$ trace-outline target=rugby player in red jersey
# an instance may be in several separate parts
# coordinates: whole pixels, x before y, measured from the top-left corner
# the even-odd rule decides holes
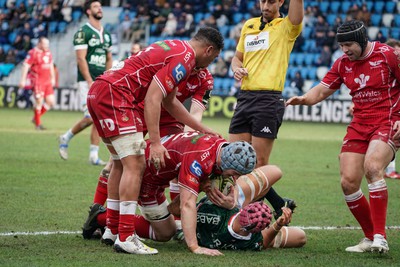
[[[400,136],[400,54],[388,45],[377,42],[368,41],[367,30],[361,21],[354,20],[343,23],[337,30],[337,39],[344,55],[335,61],[332,67],[320,83],[308,91],[305,95],[293,97],[287,101],[286,105],[313,105],[325,99],[340,89],[341,84],[345,84],[349,88],[354,106],[353,111],[353,118],[347,129],[347,133],[343,140],[341,151],[339,156],[340,164],[341,184],[347,206],[362,228],[364,237],[359,244],[345,248],[349,252],[361,252],[378,251],[382,253],[389,251],[385,230],[388,199],[388,191],[384,178],[385,168],[394,157],[399,146]],[[369,203],[360,188],[363,176],[365,176],[368,184],[369,198]]]
[[[24,88],[26,84],[28,72],[30,69],[34,69],[35,76],[33,80],[33,95],[35,100],[33,121],[37,130],[43,130],[45,129],[41,123],[41,116],[49,110],[55,103],[53,87],[55,84],[55,73],[52,54],[49,48],[49,41],[46,37],[41,37],[38,42],[37,46],[29,51],[27,56],[23,64],[19,86],[20,88]]]
[[[173,116],[179,121],[196,130],[208,133],[216,134],[214,131],[194,119],[176,97],[177,88],[179,84],[186,81],[193,69],[205,68],[217,57],[223,47],[223,38],[219,31],[209,27],[199,29],[190,41],[174,40],[168,40],[156,42],[138,53],[121,62],[97,78],[90,89],[87,100],[89,110],[99,134],[108,148],[114,161],[108,180],[107,219],[107,225],[118,236],[114,246],[119,251],[136,254],[157,254],[157,250],[147,247],[135,236],[135,226],[133,220],[136,210],[142,176],[145,168],[144,150],[146,143],[143,138],[143,122],[137,111],[139,102],[144,101],[144,115],[149,134],[150,144],[150,159],[157,169],[165,166],[164,155],[168,160],[169,154],[160,142],[159,124],[161,105]]]
[[[191,251],[197,254],[216,255],[222,255],[219,251],[198,246],[196,235],[196,202],[201,183],[209,178],[211,173],[225,176],[230,175],[236,177],[251,172],[256,164],[256,154],[251,145],[242,141],[230,143],[219,136],[190,131],[162,137],[162,143],[167,150],[170,157],[166,158],[165,165],[157,169],[150,161],[150,148],[146,147],[146,155],[147,163],[140,190],[139,205],[143,216],[134,216],[136,232],[140,237],[149,238],[159,241],[169,241],[176,231],[176,225],[173,217],[168,210],[168,203],[164,191],[169,185],[169,181],[177,177],[180,188],[180,197],[182,226],[186,242]],[[118,251],[116,231],[107,220],[107,228],[102,238],[105,243],[114,243]],[[96,216],[100,225],[105,225],[105,213],[93,214],[92,219]],[[96,225],[90,222],[94,230]],[[147,140],[148,145],[151,140]]]

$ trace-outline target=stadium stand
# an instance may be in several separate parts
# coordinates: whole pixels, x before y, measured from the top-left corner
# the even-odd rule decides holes
[[[286,85],[299,69],[305,81],[306,87],[316,83],[326,71],[326,66],[317,67],[317,63],[321,50],[320,44],[316,45],[315,26],[317,15],[322,15],[328,24],[324,45],[330,45],[332,54],[338,49],[334,34],[339,23],[358,16],[362,13],[369,15],[368,33],[370,40],[375,41],[380,31],[384,38],[400,39],[400,2],[396,0],[362,0],[346,1],[334,0],[320,1],[304,0],[305,12],[305,18],[301,37],[297,41],[290,57]],[[183,1],[187,4],[175,4],[181,1],[169,0],[170,5],[165,14],[164,6],[159,7],[154,4],[158,1],[144,1],[137,5],[130,4],[131,1],[121,1],[119,15],[114,17],[120,21],[114,24],[105,22],[105,28],[117,36],[117,42],[129,42],[129,40],[122,40],[119,25],[128,13],[131,20],[144,17],[149,20],[146,31],[141,42],[145,45],[164,39],[160,34],[165,25],[166,19],[161,17],[172,13],[178,18],[183,14],[193,14],[193,16],[187,16],[184,21],[187,30],[181,35],[171,36],[167,38],[189,39],[191,34],[200,26],[206,25],[218,28],[225,38],[225,49],[221,55],[229,65],[231,57],[224,57],[228,54],[232,55],[235,51],[238,34],[236,27],[252,16],[258,16],[259,11],[254,9],[256,0],[238,1],[231,5],[224,5],[225,1]],[[14,43],[17,37],[22,32],[24,22],[29,22],[33,31],[32,46],[42,34],[51,38],[66,32],[68,28],[81,22],[83,16],[81,8],[72,6],[68,19],[62,16],[63,0],[53,1],[42,0],[38,1],[20,0],[11,1],[0,0],[0,44],[5,53],[15,48]],[[215,95],[221,95],[228,94],[233,84],[232,72],[228,72],[227,77],[215,78]],[[5,63],[0,61],[0,76],[7,77],[16,65],[4,67]],[[45,14],[45,7],[52,6],[56,1],[59,7],[50,14]],[[364,3],[368,12],[360,12]],[[14,18],[18,14],[20,18]],[[126,52],[120,50],[120,54]],[[305,92],[310,88],[304,88]],[[240,2],[240,6],[235,5]]]

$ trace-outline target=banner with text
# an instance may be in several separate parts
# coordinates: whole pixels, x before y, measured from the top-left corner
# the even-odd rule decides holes
[[[351,117],[348,111],[351,104],[351,100],[341,100],[329,99],[312,106],[288,106],[285,111],[284,120],[291,121],[319,122],[342,123],[350,123]],[[204,117],[221,117],[232,118],[236,102],[236,98],[232,96],[212,96],[209,101],[208,108],[204,113]],[[57,88],[55,91],[56,104],[54,110],[72,111],[76,111],[80,110],[80,98],[77,90],[72,88]],[[24,90],[19,90],[17,86],[0,86],[0,108],[25,108],[28,104],[26,99],[23,96]]]

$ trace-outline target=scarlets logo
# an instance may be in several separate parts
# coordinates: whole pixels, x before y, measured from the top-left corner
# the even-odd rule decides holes
[[[355,78],[354,81],[358,84],[360,85],[360,89],[365,87],[367,82],[368,80],[369,82],[370,77],[369,75],[361,74],[360,74],[359,78]]]

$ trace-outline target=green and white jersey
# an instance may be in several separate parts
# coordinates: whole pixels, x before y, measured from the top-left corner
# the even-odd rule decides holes
[[[102,74],[106,69],[106,58],[107,53],[111,50],[112,43],[110,34],[102,28],[100,31],[96,29],[88,23],[86,23],[75,33],[73,43],[75,50],[87,49],[86,61],[87,59],[90,74],[93,80],[98,76]],[[78,81],[84,81],[84,79],[78,68]]]
[[[262,248],[263,239],[261,233],[251,234],[247,236],[241,236],[235,233],[231,227],[231,223],[238,213],[240,209],[236,208],[229,210],[214,205],[207,197],[203,197],[197,205],[197,234],[198,244],[201,246],[213,249],[242,250],[247,250],[260,251]]]

